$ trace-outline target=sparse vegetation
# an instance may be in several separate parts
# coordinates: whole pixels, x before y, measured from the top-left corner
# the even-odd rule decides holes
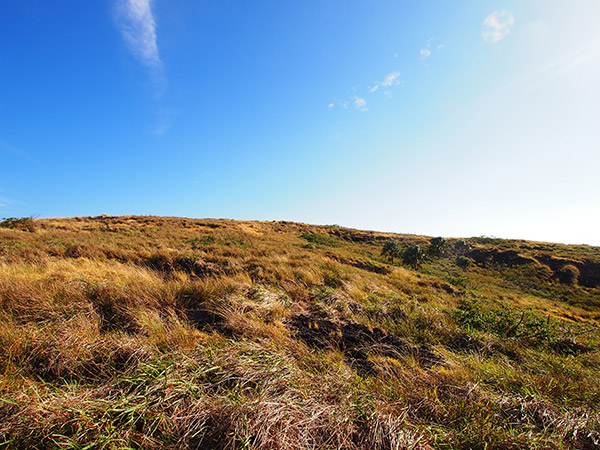
[[[0,231],[0,447],[10,449],[96,448],[101,449],[412,449],[591,449],[600,447],[600,287],[593,284],[600,248],[485,239],[475,244],[479,260],[463,271],[456,258],[423,258],[429,238],[290,223],[105,216],[96,218],[36,220],[34,233],[6,225]],[[391,241],[407,243],[402,267],[381,262],[382,249]],[[569,260],[587,284],[558,282],[554,274]],[[412,247],[418,261],[404,258]]]

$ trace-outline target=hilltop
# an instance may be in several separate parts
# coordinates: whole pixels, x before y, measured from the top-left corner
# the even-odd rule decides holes
[[[295,223],[152,217],[97,217],[57,219],[7,219],[0,226],[0,448],[199,449],[433,449],[600,448],[600,248],[489,238],[445,239]],[[406,257],[417,245],[422,251],[417,259]]]

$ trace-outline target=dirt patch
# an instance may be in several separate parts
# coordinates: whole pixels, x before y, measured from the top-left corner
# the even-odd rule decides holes
[[[568,265],[576,266],[579,271],[578,283],[582,286],[591,288],[600,286],[600,262],[590,261],[592,260],[582,261],[572,260],[564,258],[556,258],[546,254],[541,254],[536,256],[536,259],[540,262],[548,266],[553,271],[555,279],[561,270]]]
[[[429,346],[413,346],[403,339],[397,336],[389,334],[378,328],[371,329],[359,323],[347,321],[334,321],[315,314],[297,314],[288,321],[288,325],[295,333],[295,337],[310,346],[320,349],[341,349],[344,353],[346,362],[360,373],[376,373],[375,364],[369,360],[369,355],[378,355],[390,357],[413,355],[423,367],[430,367],[441,362],[441,358],[434,353]]]
[[[579,281],[580,284],[586,287],[596,287],[600,286],[600,263],[589,261],[585,261],[579,268],[580,272]]]
[[[514,267],[528,264],[537,263],[535,259],[520,255],[517,251],[511,250],[504,251],[480,249],[473,249],[465,255],[484,267],[491,263],[503,265],[510,267]]]

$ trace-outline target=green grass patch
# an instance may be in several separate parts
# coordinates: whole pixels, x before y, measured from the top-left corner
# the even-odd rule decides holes
[[[301,238],[313,244],[318,246],[331,247],[340,247],[341,243],[337,239],[327,236],[319,234],[313,233],[305,233],[300,235]]]

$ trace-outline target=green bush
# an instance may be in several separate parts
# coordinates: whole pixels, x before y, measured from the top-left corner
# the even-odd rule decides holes
[[[467,257],[460,255],[462,256],[457,256],[455,261],[456,265],[462,268],[466,268],[470,267],[473,263],[471,259]]]

